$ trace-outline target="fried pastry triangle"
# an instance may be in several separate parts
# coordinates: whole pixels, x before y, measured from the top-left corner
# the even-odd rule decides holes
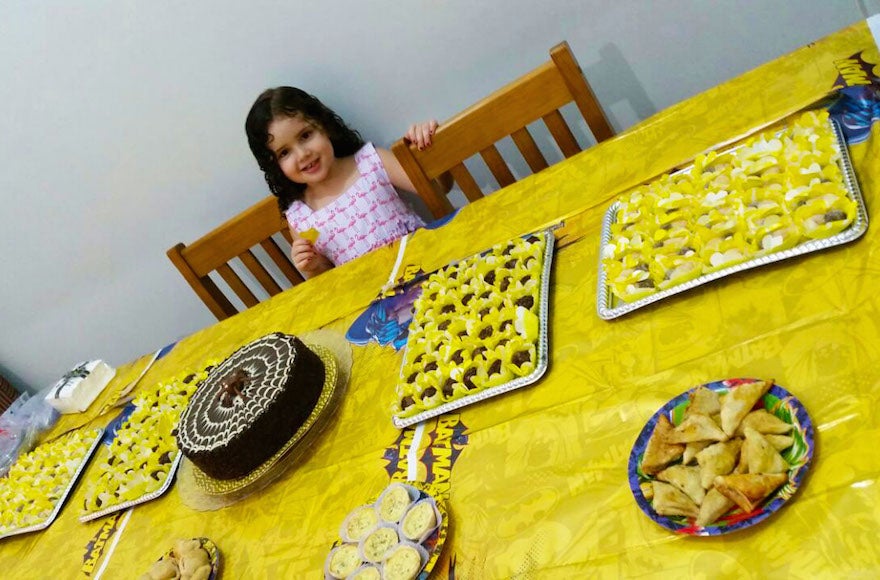
[[[758,507],[760,503],[788,479],[787,474],[733,474],[735,475],[717,476],[714,481],[715,488],[732,501],[746,513],[750,513]]]
[[[772,474],[781,473],[786,473],[791,467],[775,448],[758,432],[750,427],[745,427],[745,442],[743,446],[748,459],[748,472],[753,474],[764,473]]]
[[[701,470],[701,485],[706,489],[710,488],[717,475],[727,475],[733,470],[736,464],[742,442],[739,438],[725,442],[716,443],[706,448],[697,454],[697,461]]]
[[[772,385],[772,381],[757,381],[749,383],[743,383],[730,390],[723,398],[721,406],[721,426],[724,432],[730,436],[734,434],[741,421],[752,409],[757,402]]]
[[[709,416],[697,413],[693,413],[688,415],[673,431],[669,437],[669,442],[674,443],[688,443],[698,441],[723,441],[729,438]]]
[[[721,407],[718,393],[702,385],[692,391],[689,397],[690,402],[687,408],[687,414],[698,413],[711,416],[719,413]]]
[[[681,457],[684,451],[685,446],[680,444],[672,444],[667,440],[674,428],[666,415],[661,415],[647,444],[641,466],[642,472],[649,475],[653,475]]]
[[[758,409],[747,414],[742,420],[736,431],[736,435],[743,435],[745,427],[750,427],[763,434],[778,434],[782,435],[788,433],[793,429],[793,425],[790,424],[763,409]]]
[[[701,504],[706,493],[701,485],[700,468],[696,466],[673,465],[656,474],[657,479],[671,484],[685,493],[698,505]]]
[[[654,496],[652,505],[655,512],[661,515],[695,517],[699,516],[699,508],[687,494],[670,484],[658,481],[654,481]]]
[[[684,465],[689,465],[695,462],[697,454],[709,445],[713,443],[712,441],[696,441],[685,444],[686,445],[682,460]]]
[[[702,527],[715,521],[736,504],[714,487],[707,492],[701,505],[699,514],[696,520],[696,524]]]
[[[776,450],[781,452],[790,447],[794,444],[794,439],[792,436],[786,435],[764,434],[764,437]]]

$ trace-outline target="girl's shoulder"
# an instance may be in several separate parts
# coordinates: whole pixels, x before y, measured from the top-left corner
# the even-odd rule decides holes
[[[368,141],[364,146],[355,153],[355,158],[358,171],[362,176],[378,178],[383,181],[390,181],[382,160],[375,146]]]

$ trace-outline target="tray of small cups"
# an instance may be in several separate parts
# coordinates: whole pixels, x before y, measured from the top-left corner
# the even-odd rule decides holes
[[[100,442],[103,429],[98,428],[70,433],[38,447],[29,453],[22,455],[11,468],[7,476],[0,480],[0,538],[42,530],[48,527],[56,518],[75,486],[77,481]]]
[[[97,455],[94,468],[87,474],[86,493],[79,519],[83,523],[159,498],[169,489],[182,458],[174,436],[180,415],[190,397],[207,373],[207,369],[197,373],[190,373],[163,383],[143,393],[123,409],[119,416],[109,425],[105,434],[105,444]]]
[[[375,501],[357,507],[346,516],[339,529],[340,539],[335,542],[324,562],[324,580],[356,579],[425,580],[438,560],[447,534],[448,516],[444,504],[432,496],[424,484],[395,482],[389,485]]]
[[[868,229],[868,214],[841,129],[825,110],[808,111],[788,120],[782,129],[768,129],[735,146],[698,156],[692,165],[658,178],[625,194],[608,208],[602,223],[596,311],[601,319],[613,319],[663,299],[735,273],[855,241]]]
[[[553,232],[548,229],[499,244],[481,253],[451,264],[431,274],[422,285],[422,294],[413,304],[414,312],[391,409],[393,426],[401,429],[474,403],[533,384],[545,374],[549,363],[548,331],[550,274],[555,240]]]

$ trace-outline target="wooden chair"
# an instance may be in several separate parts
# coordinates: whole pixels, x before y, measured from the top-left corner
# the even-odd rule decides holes
[[[167,255],[196,293],[220,321],[235,314],[239,311],[208,275],[215,270],[248,309],[259,302],[256,296],[240,277],[230,266],[231,259],[238,258],[265,292],[271,296],[282,292],[281,287],[251,248],[261,247],[291,285],[304,281],[289,257],[272,236],[281,233],[287,241],[291,241],[286,221],[279,211],[276,198],[271,195],[188,246],[180,243],[169,249]]]
[[[479,153],[500,186],[504,187],[517,181],[495,144],[509,135],[533,173],[549,166],[527,126],[541,118],[564,156],[568,158],[582,150],[558,109],[574,101],[598,143],[615,134],[565,41],[550,49],[550,60],[531,72],[502,88],[440,125],[433,137],[431,146],[422,151],[400,139],[392,147],[392,151],[435,217],[440,217],[452,211],[452,206],[439,183],[441,177],[448,171],[469,201],[476,201],[485,195],[464,164],[464,160]]]

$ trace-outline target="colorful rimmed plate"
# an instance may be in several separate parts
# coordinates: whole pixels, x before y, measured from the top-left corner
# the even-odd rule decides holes
[[[763,409],[794,426],[790,434],[794,439],[794,444],[781,453],[791,466],[788,475],[788,481],[766,499],[759,508],[748,514],[735,507],[713,523],[703,527],[697,526],[692,518],[677,516],[670,517],[657,514],[641,489],[639,484],[655,480],[641,471],[642,460],[647,444],[660,416],[665,414],[675,426],[682,421],[689,400],[689,396],[697,387],[681,394],[669,401],[652,416],[641,431],[631,451],[628,466],[629,485],[639,507],[654,521],[665,528],[681,534],[700,536],[711,536],[725,534],[752,526],[764,520],[783,506],[795,493],[802,484],[812,459],[815,443],[812,421],[800,401],[784,388],[774,384],[753,409]],[[752,382],[758,379],[737,378],[713,382],[702,385],[723,395],[740,384]]]
[[[417,576],[415,580],[427,580],[439,559],[448,534],[449,520],[449,515],[443,500],[439,499],[429,484],[420,482],[406,481],[401,483],[416,489],[419,493],[419,497],[415,498],[414,503],[427,498],[433,499],[440,516],[440,525],[420,544],[428,554],[427,561]],[[344,543],[341,539],[337,539],[331,546],[328,552]],[[369,506],[378,502],[381,493],[364,505]],[[333,580],[333,577],[325,574],[325,579]]]

